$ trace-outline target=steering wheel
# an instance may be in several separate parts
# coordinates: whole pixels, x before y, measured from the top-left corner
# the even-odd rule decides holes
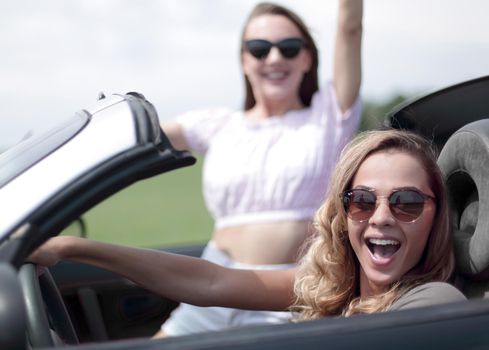
[[[26,306],[27,316],[27,333],[32,347],[52,347],[59,344],[51,329],[51,324],[56,335],[66,344],[78,344],[78,339],[71,320],[55,282],[49,270],[45,267],[37,266],[31,263],[26,263],[20,269],[19,274],[19,278],[23,293]]]

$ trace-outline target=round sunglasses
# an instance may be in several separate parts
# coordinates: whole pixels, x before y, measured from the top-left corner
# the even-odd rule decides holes
[[[394,191],[388,196],[378,196],[371,191],[364,189],[354,189],[346,191],[341,195],[344,207],[348,217],[354,221],[363,222],[369,220],[376,210],[377,198],[386,198],[389,204],[389,208],[394,218],[401,222],[410,223],[416,221],[421,215],[424,209],[425,203],[429,200],[436,200],[433,196],[428,195],[417,190],[407,189],[402,189]]]
[[[261,39],[254,39],[245,41],[244,45],[247,51],[253,56],[258,59],[265,59],[268,55],[272,47],[277,47],[284,58],[291,59],[295,58],[299,53],[302,48],[306,46],[305,41],[301,38],[287,38],[274,43],[267,40]]]

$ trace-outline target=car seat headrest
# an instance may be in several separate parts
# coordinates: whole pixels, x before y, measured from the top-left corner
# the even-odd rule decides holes
[[[438,159],[438,163],[446,179],[453,232],[453,239],[456,263],[456,272],[467,278],[474,279],[485,279],[489,272],[489,119],[484,119],[466,125],[453,134],[444,146]]]

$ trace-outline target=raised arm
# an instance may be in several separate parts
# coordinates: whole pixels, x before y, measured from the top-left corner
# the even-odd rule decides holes
[[[195,258],[153,250],[115,245],[69,236],[61,236],[51,239],[30,256],[28,260],[41,265],[51,266],[62,260],[68,260],[93,265],[119,274],[153,292],[173,300],[201,306],[220,306],[256,310],[285,310],[293,303],[293,284],[295,273],[295,269],[283,270],[263,271],[228,269],[199,258]]]
[[[345,111],[352,106],[358,96],[361,83],[361,50],[362,30],[363,0],[339,0],[337,27],[335,43],[333,78],[336,94],[342,111]]]

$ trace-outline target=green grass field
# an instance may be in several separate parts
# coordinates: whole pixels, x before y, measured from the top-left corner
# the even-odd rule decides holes
[[[92,239],[128,245],[151,247],[175,245],[182,243],[206,242],[211,235],[212,225],[212,220],[205,207],[203,200],[201,186],[201,175],[202,161],[200,157],[193,166],[172,171],[137,183],[111,197],[94,208],[84,215],[84,219],[87,226],[88,237]]]

